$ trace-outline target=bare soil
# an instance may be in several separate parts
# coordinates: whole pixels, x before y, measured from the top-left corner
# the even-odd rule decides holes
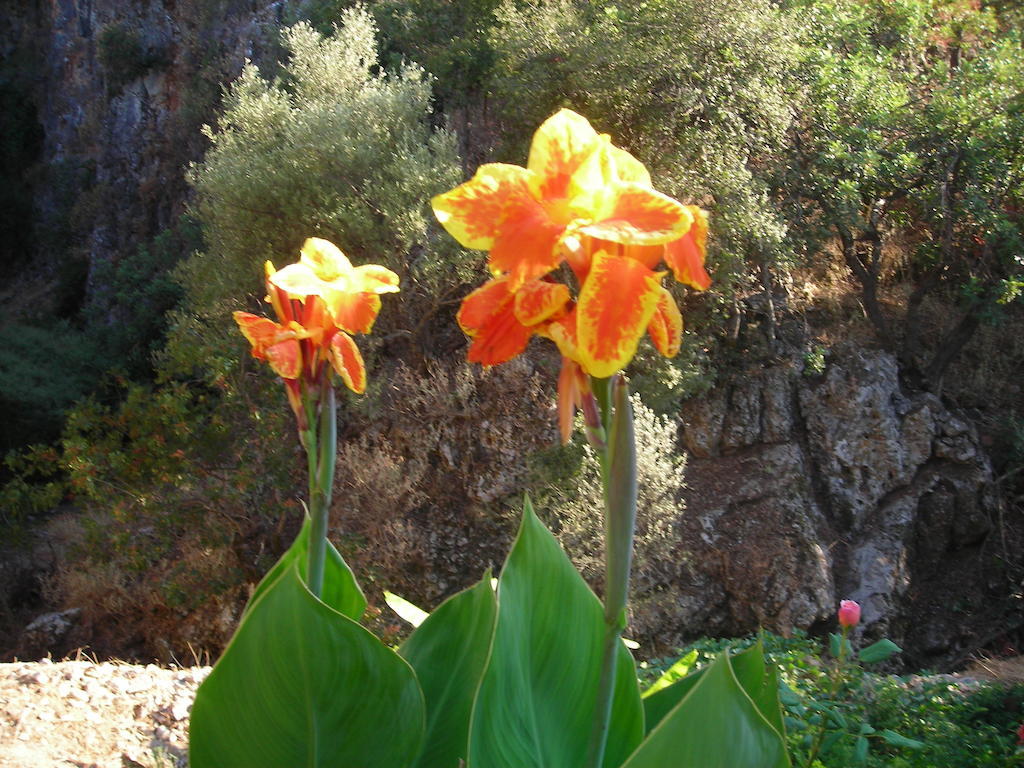
[[[140,666],[114,662],[97,663],[85,660],[55,662],[47,659],[32,663],[20,662],[0,664],[0,768],[181,768],[187,765],[187,730],[189,714],[197,687],[209,672],[209,667],[165,668],[154,665]]]

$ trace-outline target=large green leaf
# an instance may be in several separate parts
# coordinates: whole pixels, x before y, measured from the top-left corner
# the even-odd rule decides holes
[[[475,702],[470,729],[469,768],[581,768],[586,759],[599,686],[604,632],[603,610],[599,601],[582,579],[551,534],[536,517],[527,498],[521,527],[501,574],[498,589],[498,617],[489,661]],[[604,761],[605,768],[617,768],[643,738],[643,714],[634,663],[626,647],[619,645],[611,725]]]
[[[321,597],[322,601],[340,613],[357,622],[361,619],[367,605],[367,601],[351,570],[335,547],[328,540],[323,589]],[[256,588],[245,609],[245,614],[254,605],[268,586],[276,582],[284,572],[296,562],[300,563],[300,573],[304,583],[307,575],[310,519],[308,515],[299,533],[291,546],[264,577]]]
[[[724,652],[707,668],[647,698],[645,705],[660,697],[664,700],[670,695],[682,694],[677,703],[650,732],[644,742],[624,764],[622,768],[784,768],[790,765],[782,732],[773,725],[774,714],[770,720],[763,715],[737,674],[741,675],[765,707],[769,706],[770,697],[762,690],[767,686],[776,684],[773,674],[765,673],[759,645],[733,658]],[[757,669],[757,661],[761,660],[761,670]]]
[[[785,734],[784,718],[779,693],[778,669],[773,665],[766,664],[761,639],[753,646],[740,653],[731,656],[729,660],[737,679],[760,713],[778,733]]]
[[[263,582],[226,650],[197,693],[190,723],[190,765],[199,768],[397,768],[410,765],[419,751],[424,725],[424,700],[410,665],[365,629],[309,592],[302,577],[306,558],[300,553],[283,569],[275,568],[276,580]],[[351,604],[351,598],[335,593],[339,604]]]
[[[497,603],[489,571],[478,584],[451,597],[432,612],[402,645],[399,652],[415,670],[425,697],[427,718],[423,751],[414,765],[418,768],[457,768],[467,757],[469,722],[474,699],[488,658],[494,631]]]

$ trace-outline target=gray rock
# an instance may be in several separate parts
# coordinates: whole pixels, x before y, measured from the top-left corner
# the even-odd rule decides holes
[[[921,598],[938,584],[957,584],[965,597],[977,591],[976,565],[969,555],[983,545],[992,528],[996,500],[990,464],[969,422],[948,410],[935,395],[903,391],[895,358],[885,352],[842,347],[830,351],[830,365],[821,377],[803,377],[796,362],[748,372],[683,405],[683,442],[689,453],[683,531],[687,566],[676,602],[680,622],[689,622],[691,633],[745,633],[762,626],[781,631],[833,621],[839,598],[855,599],[862,604],[862,632],[873,638],[887,632],[898,642],[927,653],[939,631],[937,614]]]

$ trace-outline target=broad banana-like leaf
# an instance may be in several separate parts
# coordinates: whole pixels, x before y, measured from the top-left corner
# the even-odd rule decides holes
[[[451,597],[430,613],[399,649],[399,653],[411,664],[417,675],[426,701],[426,727],[423,750],[414,764],[418,768],[456,768],[464,763],[467,756],[470,714],[491,647],[497,609],[496,598],[489,571],[478,584]]]
[[[335,610],[355,621],[360,621],[367,605],[367,601],[351,570],[335,547],[328,540],[324,582],[321,600]],[[263,578],[250,598],[243,615],[253,606],[266,588],[277,581],[281,574],[296,562],[301,562],[300,574],[304,583],[307,576],[306,569],[308,565],[309,533],[312,520],[307,516],[301,530],[291,546]]]
[[[582,768],[586,760],[600,679],[604,627],[603,608],[551,534],[537,518],[527,498],[520,529],[499,579],[497,623],[489,660],[475,701],[470,729],[468,768]],[[619,643],[611,722],[604,762],[605,768],[617,768],[636,747],[643,736],[643,712],[633,659],[624,645]]]
[[[777,683],[773,674],[766,671],[759,644],[733,658],[724,652],[708,667],[645,699],[649,714],[652,702],[661,707],[672,696],[678,696],[678,702],[660,720],[634,754],[624,763],[623,768],[788,768],[790,763],[781,726],[781,712],[764,716],[759,707],[780,709],[777,696]],[[765,689],[770,685],[774,691],[769,694]]]
[[[305,584],[306,559],[302,536],[260,585],[228,647],[198,691],[191,715],[189,763],[194,768],[398,768],[411,765],[420,749],[424,725],[424,701],[413,670],[402,658],[338,609],[360,602],[345,591],[355,586],[350,573],[329,556],[325,574],[324,602],[311,594]]]

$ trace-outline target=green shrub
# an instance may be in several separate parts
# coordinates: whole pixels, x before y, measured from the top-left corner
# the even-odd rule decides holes
[[[206,238],[206,250],[186,260],[177,273],[185,291],[185,308],[176,314],[166,364],[179,370],[203,369],[219,376],[238,356],[238,338],[230,317],[231,309],[254,308],[260,296],[264,260],[271,260],[279,267],[294,260],[305,237],[318,236],[335,242],[356,264],[369,262],[387,265],[403,278],[399,304],[391,303],[379,322],[387,332],[404,323],[403,338],[437,307],[439,294],[467,275],[467,256],[446,238],[436,238],[428,203],[431,196],[458,183],[461,177],[452,135],[430,129],[430,83],[422,71],[410,63],[394,74],[381,71],[377,60],[375,26],[365,9],[344,11],[335,37],[324,38],[303,22],[285,31],[283,43],[289,55],[277,79],[267,80],[250,65],[226,93],[224,109],[215,126],[205,129],[212,146],[203,161],[193,166],[189,174],[196,193],[194,211]]]
[[[145,41],[140,33],[123,24],[118,23],[104,27],[98,37],[98,58],[106,74],[108,94],[113,95],[120,91],[127,84],[145,75],[153,69],[166,65],[167,55],[163,47],[150,44]]]
[[[632,581],[630,633],[637,640],[651,641],[666,629],[673,611],[664,609],[674,599],[670,587],[681,557],[678,523],[683,511],[680,495],[683,485],[685,459],[678,451],[678,424],[670,418],[656,415],[635,393],[632,397],[637,444],[638,492],[634,563]],[[600,591],[603,580],[603,495],[598,457],[582,440],[577,429],[577,439],[569,445],[542,450],[530,458],[532,476],[529,485],[538,510],[546,517],[559,540],[585,578]]]
[[[874,737],[866,762],[856,762],[853,739],[843,740],[815,761],[816,768],[844,768],[859,764],[872,768],[1015,768],[1020,762],[1015,748],[1016,730],[1024,719],[1024,684],[982,683],[962,683],[948,676],[911,675],[903,677],[868,674],[854,668],[847,701],[849,720],[870,723],[877,733],[888,730],[924,744],[920,749],[909,749],[887,744],[884,739]],[[789,714],[813,712],[813,703],[830,699],[830,685],[821,642],[797,630],[789,639],[766,633],[762,635],[769,660],[777,665],[787,690],[782,699]],[[695,651],[694,668],[700,668],[727,646],[739,651],[756,641],[755,636],[736,640],[703,638],[680,650],[679,656],[654,659],[640,664],[641,680],[649,686],[680,657]],[[807,756],[805,733],[788,725],[787,734],[794,766],[803,766]]]

